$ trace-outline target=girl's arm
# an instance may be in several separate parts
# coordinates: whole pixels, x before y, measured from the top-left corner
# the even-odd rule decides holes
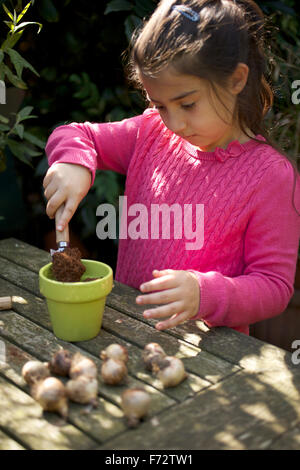
[[[300,218],[292,204],[293,199],[299,213],[300,208],[300,184],[298,175],[294,194],[293,196],[294,178],[294,173],[290,163],[286,160],[270,165],[263,178],[254,198],[250,218],[244,240],[244,257],[245,267],[243,275],[233,278],[225,276],[218,272],[201,273],[193,270],[198,279],[200,290],[200,305],[198,313],[193,319],[201,318],[210,326],[222,326],[237,327],[254,323],[277,315],[283,312],[287,306],[292,296],[299,245],[300,227]]]
[[[118,122],[106,123],[73,123],[57,127],[52,133],[49,138],[45,149],[50,166],[56,163],[69,163],[81,165],[89,169],[92,174],[92,185],[94,181],[96,169],[111,170],[126,174],[130,159],[134,151],[138,133],[142,119],[142,115]]]
[[[45,149],[50,167],[44,179],[45,196],[48,200],[46,211],[49,217],[53,218],[58,208],[64,203],[65,207],[58,228],[62,230],[72,217],[80,202],[87,193],[94,181],[96,169],[111,170],[126,174],[131,157],[134,152],[140,126],[141,126],[142,116],[137,116],[119,122],[98,124],[86,123],[74,123],[57,127],[50,136]]]

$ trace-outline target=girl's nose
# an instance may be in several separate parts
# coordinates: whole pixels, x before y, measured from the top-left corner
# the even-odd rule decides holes
[[[185,123],[181,116],[173,114],[174,115],[169,114],[166,125],[170,130],[176,134],[180,134],[184,131],[185,127]]]

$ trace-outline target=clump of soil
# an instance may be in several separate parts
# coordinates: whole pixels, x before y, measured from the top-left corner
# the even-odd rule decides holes
[[[86,268],[81,261],[81,253],[79,249],[75,247],[74,248],[68,247],[63,251],[54,253],[52,257],[52,272],[56,280],[62,282],[79,282],[83,273],[86,271]]]

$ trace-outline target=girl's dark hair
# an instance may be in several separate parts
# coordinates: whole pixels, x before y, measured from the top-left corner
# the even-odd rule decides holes
[[[290,160],[295,170],[294,191],[296,183],[297,167],[294,161],[272,140],[264,123],[264,117],[273,104],[273,92],[266,79],[267,69],[267,62],[265,54],[265,19],[263,13],[254,1],[250,0],[161,0],[153,14],[133,38],[131,46],[129,69],[130,78],[136,83],[140,85],[139,72],[148,77],[154,77],[166,67],[171,65],[178,73],[196,76],[207,80],[220,101],[215,84],[226,88],[227,80],[235,70],[238,63],[245,63],[249,68],[249,73],[246,85],[237,97],[234,118],[243,132],[251,138],[248,131],[264,136],[267,144],[273,147]],[[196,15],[196,22],[179,11],[181,7],[191,8]]]

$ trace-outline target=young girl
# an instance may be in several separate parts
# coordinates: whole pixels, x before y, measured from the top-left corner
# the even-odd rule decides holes
[[[46,149],[50,166],[44,180],[45,195],[48,200],[47,213],[52,219],[57,209],[65,202],[65,208],[59,224],[64,228],[93,183],[96,170],[113,170],[127,175],[125,195],[128,208],[146,206],[149,215],[156,207],[182,208],[182,220],[173,223],[170,237],[153,235],[149,227],[148,236],[120,237],[115,279],[141,291],[135,302],[149,307],[143,313],[146,318],[158,319],[156,329],[171,328],[188,320],[202,319],[208,326],[227,326],[245,333],[249,333],[249,324],[277,315],[284,311],[292,295],[300,232],[300,189],[298,173],[289,160],[273,147],[263,126],[263,117],[272,104],[272,93],[264,77],[265,67],[263,35],[263,14],[252,0],[162,0],[152,16],[135,39],[131,51],[131,69],[135,78],[143,88],[152,105],[142,115],[112,123],[74,123],[56,128],[50,137]],[[190,222],[197,207],[203,209],[195,223],[193,216],[193,234],[203,230],[203,243],[188,248],[185,238],[173,235],[179,222],[183,228],[187,206],[194,210],[188,213]]]

